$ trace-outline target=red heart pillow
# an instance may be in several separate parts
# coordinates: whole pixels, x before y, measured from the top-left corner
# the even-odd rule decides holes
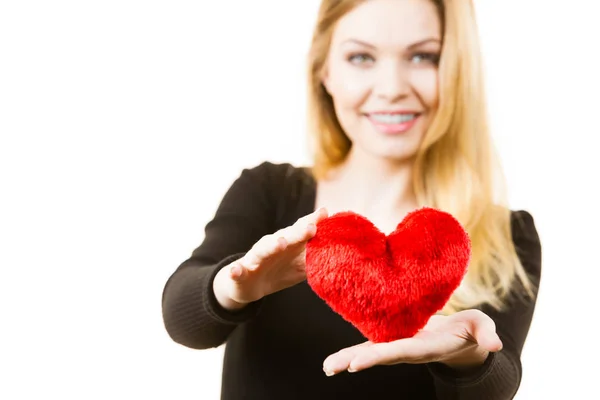
[[[333,310],[354,326],[371,342],[386,342],[413,336],[424,326],[432,315],[442,309],[465,275],[471,252],[470,241],[468,235],[458,221],[450,214],[431,208],[421,208],[406,215],[394,231],[388,237],[361,215],[349,211],[335,214],[318,223],[316,235],[306,244],[306,271],[308,284]]]

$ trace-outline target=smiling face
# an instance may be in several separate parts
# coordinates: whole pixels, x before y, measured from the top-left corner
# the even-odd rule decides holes
[[[396,161],[409,159],[415,155],[436,110],[438,102],[438,63],[440,56],[442,40],[441,23],[436,5],[430,0],[370,0],[360,5],[342,17],[338,22],[333,33],[323,77],[323,84],[332,98],[339,123],[352,142],[352,151]]]

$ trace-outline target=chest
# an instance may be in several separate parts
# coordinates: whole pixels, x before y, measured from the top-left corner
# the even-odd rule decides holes
[[[379,199],[375,196],[367,196],[363,193],[354,197],[352,193],[336,190],[325,185],[317,185],[315,192],[315,208],[324,207],[328,210],[329,215],[345,211],[351,211],[360,214],[368,219],[381,231],[387,235],[394,231],[399,223],[410,210],[414,209],[409,205],[392,205],[383,199]]]

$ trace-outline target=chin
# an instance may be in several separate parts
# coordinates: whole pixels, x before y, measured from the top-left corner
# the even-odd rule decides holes
[[[354,150],[365,155],[370,158],[380,158],[387,161],[398,162],[408,161],[414,159],[418,151],[420,143],[424,135],[422,126],[415,126],[410,130],[401,133],[393,134],[384,133],[376,129],[369,122],[366,124],[362,123],[352,126],[347,127],[346,132],[350,132],[348,136],[353,144]]]
[[[388,160],[399,161],[403,161],[413,159],[416,155],[418,151],[419,145],[418,137],[416,136],[401,138],[396,138],[396,140],[377,140],[375,144],[374,141],[368,142],[369,148],[364,149],[371,154]]]
[[[400,149],[380,148],[375,148],[371,147],[369,148],[364,148],[360,149],[360,152],[366,154],[370,158],[374,158],[384,160],[384,161],[397,163],[402,162],[413,161],[417,153],[417,149],[409,148]]]
[[[411,162],[415,160],[416,152],[403,152],[401,153],[389,153],[380,155],[380,158],[390,162],[399,163]]]

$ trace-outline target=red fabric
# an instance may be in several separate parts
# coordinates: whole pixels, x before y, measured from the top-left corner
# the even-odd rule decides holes
[[[376,342],[386,342],[413,336],[424,326],[432,315],[441,310],[464,277],[471,252],[470,240],[464,229],[452,215],[432,208],[422,208],[408,214],[398,225],[395,231],[387,237],[367,219],[353,212],[343,212],[332,215],[318,224],[316,234],[306,245],[306,264],[307,282],[316,294],[320,297],[337,313],[353,325],[369,340]]]

